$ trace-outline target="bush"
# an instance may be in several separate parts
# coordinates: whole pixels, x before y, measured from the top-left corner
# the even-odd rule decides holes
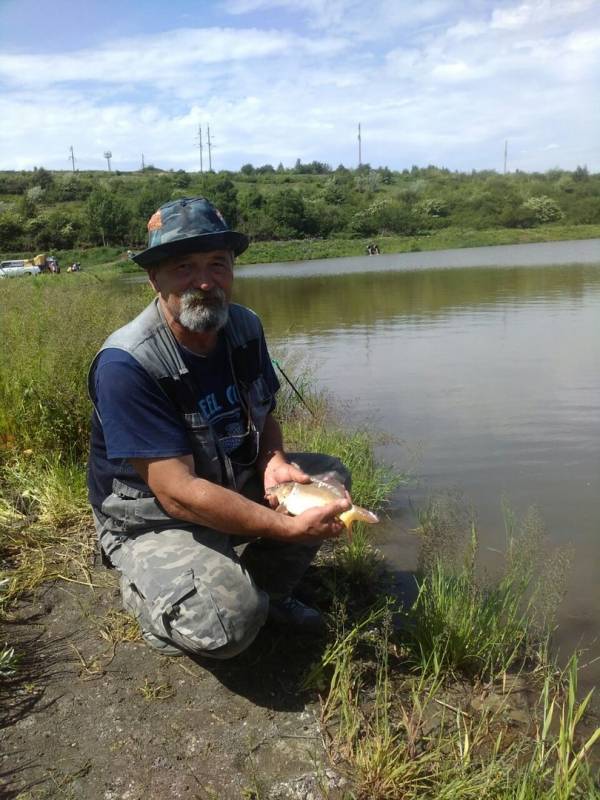
[[[502,226],[512,228],[530,228],[538,224],[538,220],[534,211],[523,204],[521,204],[515,207],[511,206],[504,209],[499,220]]]
[[[5,250],[20,250],[24,245],[23,239],[24,237],[24,227],[22,222],[18,215],[10,211],[5,211],[0,213],[0,240]]]
[[[563,214],[557,202],[548,196],[532,196],[524,204],[525,208],[532,211],[535,216],[536,221],[541,224],[553,222],[562,219]]]

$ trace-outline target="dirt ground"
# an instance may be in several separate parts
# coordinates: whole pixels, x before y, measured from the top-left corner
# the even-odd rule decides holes
[[[121,612],[116,573],[97,566],[92,572],[93,587],[63,581],[41,588],[33,599],[20,605],[4,636],[24,655],[16,676],[0,682],[0,796],[8,798],[84,798],[88,800],[162,800],[173,797],[194,800],[318,800],[323,797],[333,800],[343,796],[344,778],[328,767],[320,732],[318,697],[299,688],[308,667],[319,658],[325,643],[265,628],[247,652],[226,663],[160,656],[140,641],[130,641],[136,630]]]

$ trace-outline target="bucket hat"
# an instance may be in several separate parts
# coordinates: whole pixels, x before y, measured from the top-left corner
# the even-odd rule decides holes
[[[153,214],[148,223],[148,248],[132,257],[138,265],[148,268],[167,258],[192,252],[225,249],[233,250],[236,256],[245,251],[249,244],[248,236],[230,229],[221,213],[210,201],[202,197],[176,199],[163,205]]]

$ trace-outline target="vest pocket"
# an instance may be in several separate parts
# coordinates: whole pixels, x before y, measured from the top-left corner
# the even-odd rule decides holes
[[[258,430],[262,432],[267,414],[270,412],[273,398],[264,378],[261,376],[251,384],[248,390],[248,401],[253,422]]]
[[[211,427],[199,412],[183,414],[184,423],[191,439],[196,475],[220,484],[222,480],[222,472],[215,437]]]

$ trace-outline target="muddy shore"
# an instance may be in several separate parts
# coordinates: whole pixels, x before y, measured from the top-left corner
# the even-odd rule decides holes
[[[223,663],[160,656],[136,638],[136,629],[121,612],[116,573],[96,566],[91,573],[93,587],[61,581],[41,588],[32,599],[19,605],[6,629],[6,637],[23,655],[17,674],[2,683],[0,794],[7,798],[84,798],[90,800],[160,800],[175,798],[234,800],[256,798],[318,800],[326,789],[328,798],[338,798],[344,779],[329,769],[320,732],[318,698],[301,690],[300,683],[309,666],[319,659],[323,641],[294,637],[266,627],[245,654]]]

